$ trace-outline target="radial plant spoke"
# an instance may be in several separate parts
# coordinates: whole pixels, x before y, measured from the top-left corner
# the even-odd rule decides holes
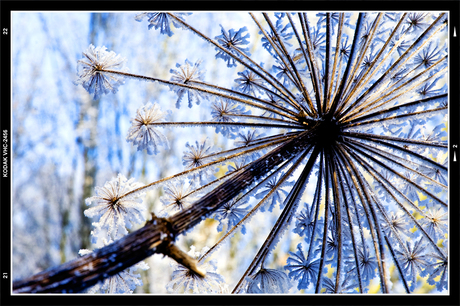
[[[319,149],[315,148],[309,158],[299,178],[287,197],[285,201],[286,202],[285,207],[277,220],[270,233],[254,258],[254,259],[233,291],[237,291],[243,280],[249,275],[253,274],[258,267],[262,267],[267,255],[276,244],[280,238],[280,235],[284,232],[291,221],[292,216],[295,212],[300,200],[299,197],[301,197],[306,187],[311,170],[319,153]]]
[[[338,242],[337,249],[338,249],[337,256],[336,283],[335,281],[336,294],[341,284],[342,268],[342,225],[342,203],[339,196],[339,188],[340,190],[338,179],[338,172],[335,166],[335,162],[336,156],[332,156],[331,161],[331,167],[333,188],[334,204],[337,215],[336,217],[338,221],[335,229],[337,230],[337,238]]]
[[[338,91],[332,102],[330,113],[331,113],[337,116],[336,111],[340,101],[342,101],[344,93],[345,88],[348,83],[346,82],[352,82],[350,77],[351,71],[356,64],[356,59],[358,51],[357,52],[359,41],[362,28],[363,13],[359,13],[353,40],[349,57],[345,71],[340,82],[340,86],[338,87]]]
[[[301,24],[306,46],[307,48],[308,56],[306,59],[307,63],[310,63],[309,70],[312,71],[313,83],[314,90],[315,94],[316,106],[316,110],[320,115],[322,110],[321,105],[322,101],[321,100],[321,89],[320,74],[320,70],[316,61],[315,57],[313,53],[313,45],[311,41],[310,32],[307,17],[305,13],[298,13]]]
[[[146,81],[157,82],[162,83],[168,85],[172,85],[195,90],[208,94],[223,98],[232,100],[238,102],[267,111],[273,113],[279,114],[279,115],[287,117],[288,115],[277,110],[272,108],[267,107],[263,105],[258,104],[249,100],[245,100],[234,96],[223,94],[220,92],[212,91],[207,89],[189,85],[170,81],[165,80],[157,78],[133,74],[129,73],[110,70],[102,70],[102,72],[110,74],[119,75],[126,77],[128,77]],[[292,116],[287,118],[293,118]],[[253,99],[253,97],[250,98]]]
[[[446,259],[443,251],[438,247],[436,243],[425,230],[419,222],[415,218],[396,197],[391,191],[382,184],[385,190],[394,200],[400,207],[402,211],[406,214],[407,218],[411,220],[415,225],[423,234],[426,238],[431,244],[434,250],[444,259]],[[361,164],[373,177],[375,179],[381,184],[383,180],[402,196],[407,202],[411,204],[414,209],[422,216],[426,218],[427,217],[423,211],[418,207],[409,199],[403,194],[399,192],[397,188],[380,176],[379,179],[379,174],[376,170],[372,168],[370,164],[365,162],[354,154],[353,155],[355,160]],[[402,240],[396,232],[394,233],[400,243],[402,248],[405,247]],[[387,220],[387,224],[391,223]],[[386,217],[386,214],[382,214]],[[381,208],[382,212],[384,210]],[[394,228],[390,227],[392,230]]]
[[[360,89],[362,84],[367,84],[369,81],[379,69],[386,60],[393,52],[401,41],[405,34],[402,34],[398,41],[394,45],[386,54],[385,52],[390,45],[390,43],[400,28],[404,21],[408,13],[404,13],[388,38],[385,42],[384,46],[380,49],[379,53],[376,55],[374,60],[360,79],[357,83],[355,88]],[[342,116],[346,115],[350,109],[351,109],[358,103],[357,99],[347,110],[342,112],[343,108],[359,93],[359,90],[353,90],[347,97],[344,102],[340,107],[339,111]]]
[[[394,72],[395,71],[402,68],[403,65],[423,47],[436,33],[442,29],[445,25],[443,21],[443,17],[444,13],[442,13],[425,31],[398,59],[377,81],[372,84],[368,90],[364,93],[355,101],[353,105],[356,105],[361,102],[362,99],[371,97],[378,96],[380,90],[383,85],[387,84],[387,81]],[[349,108],[342,113],[345,114],[351,109]]]
[[[325,262],[326,248],[328,232],[329,220],[329,187],[329,164],[327,160],[327,156],[325,153],[325,175],[324,179],[325,183],[325,197],[324,220],[324,224],[322,240],[321,249],[320,265],[319,266],[318,278],[316,282],[315,293],[319,293],[321,289],[323,275],[323,271]]]
[[[365,42],[361,44],[359,52],[359,56],[357,59],[357,63],[363,62],[363,59],[366,54],[371,42],[372,42],[374,36],[379,25],[379,23],[384,13],[379,13],[375,19],[372,24],[372,28],[368,31],[370,32],[365,34]],[[357,86],[359,86],[359,82],[363,74],[356,75],[358,70],[358,65],[355,65],[352,74],[350,78],[354,82],[348,82],[346,87],[344,91],[346,94],[343,100],[346,101],[348,96],[352,93]],[[366,68],[370,70],[370,65]]]
[[[409,295],[410,292],[406,279],[400,264],[392,247],[390,242],[389,241],[387,236],[385,236],[385,239],[387,243],[387,245],[392,255],[394,261],[397,267],[399,273],[402,279],[406,293],[408,293]]]
[[[447,186],[444,185],[428,177],[422,173],[403,164],[398,162],[396,162],[396,160],[401,159],[406,163],[413,163],[411,162],[403,159],[397,156],[390,153],[379,150],[366,145],[361,144],[355,141],[350,142],[354,144],[371,152],[375,153],[375,156],[379,156],[381,158],[386,160],[385,164],[394,164],[402,168],[409,170],[414,173],[415,173],[420,176],[434,184],[435,184],[442,188],[447,189]],[[416,166],[418,166],[417,163]]]
[[[447,94],[442,94],[444,95],[439,95],[403,104],[399,104],[395,106],[365,115],[360,115],[354,119],[343,119],[344,124],[343,126],[344,128],[348,127],[353,126],[354,123],[369,119],[376,116],[385,115],[389,116],[392,112],[396,113],[405,109],[405,108],[409,109],[418,106],[423,106],[423,105],[440,103],[442,105],[443,102],[447,102]]]
[[[374,144],[378,144],[384,147],[395,149],[399,152],[402,152],[411,156],[415,158],[421,162],[429,163],[429,166],[434,166],[436,170],[443,171],[446,175],[447,173],[447,167],[441,164],[440,164],[433,160],[417,153],[411,150],[409,150],[403,147],[398,146],[386,141],[382,141],[378,139],[374,139],[366,137],[365,137],[361,139],[369,142],[368,143]]]
[[[382,162],[379,161],[370,155],[357,148],[357,147],[351,144],[347,144],[347,147],[349,147],[356,152],[365,157],[368,158],[377,164],[391,172],[400,178],[416,188],[421,192],[425,194],[440,204],[447,207],[447,203],[440,199],[436,196],[421,186],[410,180],[404,176],[394,170],[393,169]]]
[[[343,132],[344,136],[349,136],[357,138],[376,140],[380,140],[380,139],[392,141],[409,145],[411,144],[418,145],[434,147],[441,148],[447,148],[447,143],[418,140],[403,138],[389,136],[373,134],[363,133]]]
[[[405,94],[418,87],[429,79],[445,73],[447,71],[447,67],[446,67],[432,75],[423,81],[418,79],[423,76],[429,72],[437,66],[447,60],[447,56],[446,56],[435,63],[431,66],[415,76],[411,79],[396,88],[392,87],[387,88],[386,93],[380,93],[377,99],[373,100],[371,99],[366,100],[369,102],[364,102],[361,106],[352,111],[349,115],[353,119],[359,112],[366,113],[379,108],[399,97]],[[374,105],[388,97],[391,97],[375,107]],[[363,109],[368,109],[364,112]]]
[[[354,260],[355,264],[355,268],[358,279],[359,293],[364,293],[361,271],[357,250],[358,246],[354,233],[352,214],[347,200],[347,196],[345,193],[344,184],[341,184],[340,189],[342,196],[343,201],[346,209],[348,221],[348,225],[350,229],[350,234],[352,239],[353,255]],[[341,164],[336,161],[336,166],[339,170],[340,175],[341,177],[342,183],[346,182],[348,187],[348,183],[346,180],[345,174]],[[337,157],[339,160],[340,158],[338,155]],[[359,218],[358,223],[359,225]]]
[[[381,235],[381,231],[376,219],[375,213],[371,204],[371,201],[366,189],[364,188],[362,180],[359,173],[354,165],[348,156],[346,156],[347,162],[348,171],[352,171],[352,177],[353,183],[357,191],[369,225],[379,269],[381,287],[382,293],[388,293],[388,288],[386,276],[386,270],[384,262],[384,254],[382,246]],[[340,148],[341,154],[346,155],[344,148]]]
[[[213,252],[228,238],[232,236],[235,232],[239,228],[256,213],[277,190],[283,184],[284,184],[289,177],[302,161],[305,156],[304,155],[297,159],[297,160],[289,169],[278,181],[262,200],[259,201],[245,216],[235,225],[212,247],[201,257],[200,261],[204,260]],[[250,190],[242,197],[237,200],[240,201],[249,196],[254,191],[271,179],[275,177],[288,165],[296,158],[292,157],[287,162],[264,179]],[[305,151],[305,155],[309,152],[311,148],[309,148]]]
[[[270,107],[270,109],[274,109],[278,111],[277,114],[283,116],[287,118],[292,118],[298,114],[292,110],[279,105],[277,105],[269,101],[252,96],[233,90],[219,86],[203,82],[197,81],[192,81],[191,84],[195,84],[209,88],[211,88],[228,93],[232,95],[240,96],[250,100],[264,104],[266,106]],[[280,99],[284,99],[279,94],[257,83],[253,84],[262,89],[268,93],[278,97]],[[285,114],[279,112],[281,111]]]

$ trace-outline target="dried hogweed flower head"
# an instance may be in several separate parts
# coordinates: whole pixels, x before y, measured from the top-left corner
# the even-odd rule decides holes
[[[166,216],[174,212],[179,211],[189,206],[196,198],[188,195],[191,193],[192,189],[190,185],[186,185],[182,182],[178,183],[174,182],[168,182],[164,188],[165,195],[160,198],[160,200],[164,207],[162,211]]]
[[[173,13],[149,13],[138,15],[138,20],[148,15],[150,26],[170,36],[170,25],[187,29],[206,41],[216,52],[217,62],[228,67],[238,67],[234,88],[226,88],[201,79],[198,64],[177,65],[170,80],[131,74],[132,78],[167,85],[180,98],[187,93],[190,104],[198,102],[198,95],[204,95],[210,102],[199,105],[210,110],[210,120],[194,122],[163,122],[164,114],[154,105],[149,104],[140,109],[127,136],[140,150],[146,148],[151,155],[167,139],[155,129],[168,126],[215,128],[216,133],[235,140],[235,147],[214,153],[206,143],[187,144],[183,159],[184,171],[148,184],[142,190],[171,180],[176,184],[183,179],[193,190],[189,192],[168,186],[165,191],[167,204],[175,208],[168,217],[182,235],[207,217],[213,217],[220,223],[218,229],[227,231],[198,262],[202,262],[238,231],[260,226],[250,219],[257,213],[272,212],[277,218],[270,232],[244,273],[236,269],[232,272],[241,279],[232,292],[288,292],[291,279],[297,282],[297,289],[318,293],[368,293],[373,279],[379,278],[381,292],[387,293],[394,289],[389,279],[396,270],[407,294],[415,289],[418,276],[437,275],[437,290],[447,288],[448,249],[439,245],[446,243],[448,204],[447,124],[448,100],[447,82],[448,52],[446,45],[446,13],[360,13],[278,14],[249,14],[259,31],[241,26],[238,30],[221,28],[221,35],[211,38]],[[221,292],[218,285],[215,291],[201,278],[179,265],[166,289],[176,292]],[[295,220],[294,237],[303,241],[294,253],[281,246],[289,255],[283,272],[266,268],[275,256],[270,256],[284,235],[290,235]],[[268,53],[272,67],[265,68],[251,57],[248,32],[254,33]],[[220,177],[210,170],[226,165],[229,171]],[[189,205],[182,200],[192,194],[201,196]]]
[[[125,72],[128,70],[124,66],[126,59],[112,51],[108,52],[106,47],[96,47],[91,44],[83,54],[84,58],[78,61],[77,69],[78,79],[75,83],[76,85],[81,84],[90,94],[94,94],[94,99],[96,99],[103,94],[108,94],[109,92],[116,93],[120,85],[124,83],[124,78],[122,75],[109,73],[103,70],[112,70],[121,72]]]

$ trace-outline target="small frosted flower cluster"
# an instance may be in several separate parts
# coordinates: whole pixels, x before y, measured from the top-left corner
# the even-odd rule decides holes
[[[189,206],[196,198],[188,195],[193,191],[192,186],[187,185],[183,182],[178,183],[176,182],[168,182],[164,187],[165,195],[160,198],[160,200],[164,206],[159,214],[161,216],[168,216]]]
[[[78,78],[75,82],[76,85],[81,84],[90,94],[94,94],[94,99],[99,98],[102,94],[115,93],[117,92],[119,86],[124,83],[124,76],[120,74],[115,74],[104,71],[107,70],[125,72],[129,70],[123,66],[125,65],[126,59],[112,51],[108,52],[106,47],[96,47],[91,44],[83,54],[84,58],[78,61],[77,70]]]
[[[225,225],[227,229],[233,228],[232,227],[237,225],[240,221],[247,213],[249,211],[248,206],[244,206],[247,204],[247,200],[234,199],[224,204],[224,205],[216,211],[216,215],[215,219],[220,222],[216,230],[223,231]],[[243,225],[241,230],[242,234],[246,234],[246,229],[244,225]]]
[[[135,16],[135,20],[141,22],[146,16],[149,23],[148,29],[154,28],[156,30],[160,29],[160,34],[167,34],[170,38],[173,34],[170,24],[171,24],[176,28],[183,28],[182,24],[175,19],[170,17],[167,13],[153,12],[145,12],[139,14]],[[190,15],[190,13],[175,13],[174,16],[179,19],[183,21],[184,16]]]
[[[202,142],[195,141],[195,145],[187,143],[186,144],[187,151],[184,151],[184,154],[182,158],[182,162],[186,170],[190,170],[207,164],[210,160],[209,156],[215,153],[207,138]],[[216,168],[212,166],[203,169],[197,173],[193,173],[189,176],[191,180],[191,184],[195,184],[198,182],[201,184],[205,183],[213,174],[216,170]],[[204,160],[208,157],[208,161]]]
[[[135,224],[139,224],[145,221],[145,206],[142,202],[143,193],[137,193],[132,196],[124,196],[130,191],[143,186],[143,184],[134,182],[134,178],[129,180],[121,174],[110,181],[105,183],[103,187],[96,187],[96,196],[85,199],[87,204],[93,206],[84,211],[86,217],[93,218],[99,218],[98,222],[93,223],[95,230],[93,233],[97,236],[97,234],[105,235],[113,239],[117,239],[127,234],[127,228],[131,228]]]
[[[297,247],[297,252],[289,252],[290,256],[287,261],[287,266],[286,264],[285,269],[289,271],[289,276],[294,280],[298,281],[297,289],[307,289],[310,284],[315,284],[317,277],[319,271],[320,263],[319,259],[313,259],[305,256],[302,250],[302,245],[299,243]]]
[[[247,115],[251,113],[251,110],[246,110],[244,106],[236,104],[220,98],[211,105],[211,111],[212,121],[222,123],[230,123],[237,122],[238,115]],[[221,133],[225,136],[231,139],[236,138],[239,127],[236,125],[220,125],[216,127],[216,133]]]
[[[172,279],[166,286],[169,293],[184,293],[207,294],[227,293],[227,286],[223,277],[216,272],[217,268],[216,263],[212,260],[206,262],[204,261],[200,261],[202,255],[203,255],[210,249],[206,247],[199,252],[195,251],[195,247],[192,245],[188,255],[195,259],[198,259],[198,268],[201,270],[206,272],[206,276],[202,277],[182,265],[174,263],[173,265],[175,268],[172,274]]]
[[[244,32],[248,32],[246,27],[241,28],[236,32],[233,28],[227,32],[221,24],[221,35],[214,37],[220,45],[231,52],[239,56],[243,55],[250,56],[249,48],[245,48],[241,47],[250,43],[247,39],[251,36],[249,34],[243,35]],[[220,48],[216,48],[217,53],[215,58],[220,58],[227,62],[227,67],[236,67],[237,65],[235,59],[227,53],[222,51]]]
[[[187,60],[186,59],[185,64],[181,64],[177,63],[176,66],[177,69],[171,69],[170,72],[173,75],[170,80],[174,82],[180,83],[188,85],[193,84],[198,81],[202,81],[204,77],[205,71],[199,68],[201,61],[201,59],[194,64]],[[176,103],[176,108],[180,108],[182,100],[186,95],[189,109],[193,106],[193,102],[200,105],[200,100],[204,99],[207,96],[202,92],[187,88],[170,85],[171,90],[178,95],[178,99]]]
[[[261,268],[259,271],[252,275],[247,278],[248,282],[246,293],[259,294],[272,294],[289,293],[289,291],[292,286],[291,282],[288,276],[283,272],[279,270],[273,269]]]
[[[131,127],[128,132],[127,141],[138,147],[138,151],[145,149],[149,155],[157,154],[159,144],[169,149],[169,144],[167,139],[161,131],[154,127],[157,123],[163,122],[167,114],[166,112],[162,112],[157,104],[151,104],[150,102],[137,110],[136,117],[131,120]]]

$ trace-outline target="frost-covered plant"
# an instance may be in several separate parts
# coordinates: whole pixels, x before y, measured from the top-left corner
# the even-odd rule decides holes
[[[126,59],[112,51],[108,52],[106,47],[96,47],[91,44],[83,54],[84,58],[78,61],[77,69],[79,78],[75,82],[76,85],[80,84],[90,93],[94,93],[95,100],[103,94],[116,93],[119,87],[124,81],[124,77],[121,75],[114,75],[105,73],[104,70],[128,71],[125,65]]]
[[[206,216],[219,220],[218,230],[226,232],[210,249],[199,254],[199,266],[239,230],[245,231],[251,219],[258,213],[278,212],[278,217],[232,293],[293,293],[295,289],[318,293],[367,293],[373,278],[378,277],[382,293],[391,293],[390,266],[394,265],[401,281],[408,293],[416,289],[417,277],[429,275],[428,281],[442,291],[447,288],[448,253],[447,248],[447,119],[447,47],[443,42],[447,21],[446,13],[301,13],[249,14],[254,21],[263,47],[272,58],[273,67],[266,67],[252,59],[249,51],[251,42],[247,27],[226,30],[221,25],[221,34],[212,38],[188,23],[184,14],[148,13],[137,15],[137,21],[148,16],[149,28],[154,27],[169,36],[173,35],[170,25],[190,31],[206,41],[216,52],[216,65],[222,64],[221,58],[229,68],[238,67],[235,89],[217,85],[217,80],[207,81],[197,65],[186,61],[170,71],[174,76],[169,80],[129,73],[112,67],[121,60],[111,52],[91,46],[83,55],[91,61],[79,61],[84,68],[79,81],[90,93],[114,91],[120,80],[126,77],[166,85],[179,96],[178,103],[187,94],[190,108],[195,103],[209,110],[209,121],[189,122],[166,122],[157,104],[142,106],[133,121],[127,140],[151,154],[168,142],[159,129],[170,127],[211,127],[228,139],[236,139],[234,148],[216,152],[205,142],[188,145],[183,159],[184,171],[134,189],[124,194],[114,193],[104,198],[99,191],[97,200],[111,207],[166,182],[163,204],[170,208],[168,219],[179,233],[190,230]],[[223,280],[213,267],[204,278],[182,265],[177,265],[167,288],[173,292],[222,292]],[[284,234],[303,242],[287,251],[284,269],[273,269],[272,253]],[[218,165],[227,165],[230,171],[216,178],[209,171]],[[119,218],[108,224],[119,224]],[[183,189],[184,182],[192,188]]]

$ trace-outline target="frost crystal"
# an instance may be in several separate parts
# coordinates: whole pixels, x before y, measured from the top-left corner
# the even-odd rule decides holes
[[[90,94],[94,94],[94,99],[98,98],[103,94],[108,94],[109,92],[116,93],[119,87],[124,81],[123,75],[106,72],[103,70],[109,70],[122,72],[126,72],[128,70],[124,66],[126,59],[112,51],[108,52],[106,47],[96,47],[91,44],[83,54],[84,58],[78,61],[77,70],[78,78],[74,83],[77,85],[81,84]]]
[[[223,99],[219,99],[219,100],[212,104],[212,109],[211,113],[212,117],[212,121],[219,122],[236,122],[237,115],[245,115],[250,113],[250,111],[246,111],[243,106],[235,104],[231,102],[225,101]],[[225,136],[231,138],[235,138],[238,130],[238,126],[229,126],[224,125],[216,127],[216,133],[221,133]]]
[[[239,78],[235,79],[235,81],[238,85],[237,84],[237,89],[242,92],[246,94],[250,94],[251,95],[256,96],[256,93],[260,93],[262,94],[265,92],[259,87],[263,84],[261,79],[254,73],[251,71],[246,70],[242,72],[238,72]]]
[[[447,217],[448,212],[440,207],[435,208],[430,208],[422,222],[427,228],[427,233],[436,241],[439,239],[444,239],[448,229],[447,224],[448,226],[448,215]]]
[[[250,35],[249,34],[243,35],[243,33],[247,31],[246,27],[241,28],[237,31],[231,29],[227,32],[220,24],[221,28],[221,35],[215,37],[219,44],[234,54],[238,56],[240,52],[250,57],[249,48],[242,48],[241,46],[249,43],[248,39]],[[227,67],[237,67],[235,59],[228,54],[224,52],[218,48],[215,49],[218,51],[215,58],[220,58],[227,62]]]
[[[377,269],[377,262],[375,258],[376,257],[371,256],[368,247],[365,245],[358,248],[358,258],[361,271],[362,275],[364,279],[369,281],[374,277],[376,269]]]
[[[428,265],[428,256],[424,254],[427,248],[423,243],[423,237],[416,242],[412,245],[407,241],[407,252],[403,251],[395,250],[400,256],[400,260],[402,264],[402,267],[405,273],[410,277],[411,282],[411,286],[412,290],[415,287],[417,274],[421,272],[423,268]]]
[[[296,253],[289,252],[290,257],[287,260],[287,264],[284,268],[285,270],[289,270],[288,276],[294,280],[298,280],[298,284],[297,287],[299,290],[308,288],[311,284],[316,285],[316,278],[318,274],[319,264],[319,260],[312,260],[305,258],[304,254],[301,248],[301,244],[298,244]]]
[[[207,144],[207,138],[200,144],[197,140],[195,145],[190,145],[187,141],[186,146],[189,150],[185,151],[182,160],[184,166],[186,170],[188,170],[205,165],[206,163],[204,160],[206,157],[213,154],[212,145]],[[191,176],[193,182],[197,178],[201,184],[205,182],[208,178],[212,176],[215,171],[215,167],[210,166],[202,169],[197,173],[193,173]],[[194,182],[191,184],[195,184],[198,182]]]
[[[281,188],[277,188],[275,192],[271,195],[270,200],[270,204],[267,210],[271,212],[278,202],[279,203],[283,203],[284,198],[288,195],[287,191]],[[256,196],[257,199],[261,199],[271,192],[278,183],[278,179],[274,178],[270,180],[265,184],[264,189],[259,189],[261,190]],[[292,182],[289,182],[282,184],[282,186],[292,186],[293,184]],[[263,211],[266,208],[262,208]]]
[[[133,145],[137,145],[139,151],[146,149],[148,154],[158,154],[158,146],[161,145],[168,149],[169,145],[167,138],[156,128],[153,127],[157,124],[164,121],[166,113],[161,111],[157,104],[151,104],[150,102],[138,109],[136,117],[131,120],[131,129],[128,131],[127,142],[133,142]]]
[[[433,260],[435,262],[428,265],[427,270],[427,274],[429,275],[428,280],[429,285],[436,285],[437,289],[441,291],[448,288],[448,281],[447,277],[448,267],[448,262],[447,258],[444,258],[438,254],[430,254],[430,256]],[[444,250],[445,253],[448,254],[447,246]],[[438,277],[440,277],[439,281],[435,281]],[[446,242],[448,241],[443,241]]]
[[[297,235],[303,236],[310,237],[314,228],[315,218],[315,211],[307,205],[304,206],[306,207],[305,211],[300,212],[296,218],[296,223],[295,228],[292,232],[299,234]],[[317,223],[316,227],[319,228],[322,226],[322,221],[317,221]]]
[[[216,218],[220,223],[217,228],[218,231],[222,231],[225,223],[227,225],[227,230],[234,226],[246,215],[248,211],[248,207],[241,207],[247,204],[247,201],[242,201],[239,199],[234,199],[229,202],[225,204],[220,208],[216,212]],[[242,229],[242,233],[245,234],[246,232],[245,226],[243,224]]]

